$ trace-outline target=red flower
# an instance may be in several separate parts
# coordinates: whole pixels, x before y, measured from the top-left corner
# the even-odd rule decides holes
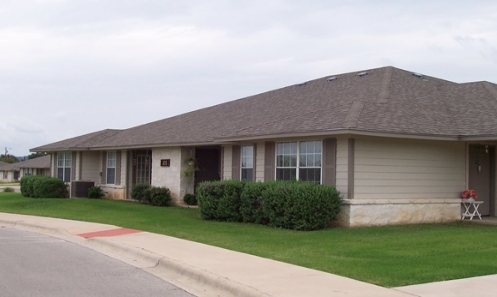
[[[461,197],[466,199],[470,198],[474,198],[474,199],[478,198],[478,197],[475,191],[473,190],[465,190],[461,193]]]

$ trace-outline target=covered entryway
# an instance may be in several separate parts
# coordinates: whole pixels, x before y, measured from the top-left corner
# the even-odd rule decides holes
[[[469,145],[469,189],[472,189],[476,191],[479,200],[484,202],[479,209],[481,215],[488,216],[495,216],[494,206],[495,202],[495,146],[483,145]]]
[[[195,181],[194,186],[196,192],[197,185],[202,182],[207,181],[216,181],[221,179],[221,147],[217,146],[207,147],[197,147],[195,150],[195,156],[197,163],[198,170],[195,173]]]

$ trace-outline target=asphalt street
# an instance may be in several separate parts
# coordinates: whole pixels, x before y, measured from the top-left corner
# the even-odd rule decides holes
[[[114,296],[126,297],[145,296],[195,297],[185,291],[165,281],[142,270],[82,246],[46,235],[5,227],[0,227],[0,296],[5,297],[31,297],[40,296],[63,297]]]

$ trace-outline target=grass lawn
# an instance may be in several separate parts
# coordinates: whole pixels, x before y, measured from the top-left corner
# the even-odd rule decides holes
[[[18,182],[0,182],[0,186],[18,186],[21,184]]]
[[[0,212],[35,215],[104,223],[168,235],[308,267],[387,287],[391,287],[493,274],[497,274],[497,227],[460,222],[448,224],[434,224],[357,228],[336,228],[310,232],[285,230],[250,224],[217,222],[200,220],[199,210],[176,207],[159,208],[126,201],[95,200],[85,199],[42,199],[24,198],[20,193],[0,193]]]

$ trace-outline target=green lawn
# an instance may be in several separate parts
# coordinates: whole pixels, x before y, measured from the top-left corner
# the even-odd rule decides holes
[[[309,232],[278,229],[250,224],[204,221],[200,219],[198,210],[176,207],[159,208],[126,201],[93,200],[87,199],[40,199],[24,198],[18,193],[0,193],[0,212],[6,212],[54,217],[104,223],[110,224],[178,237],[299,265],[353,278],[386,287],[392,287],[492,274],[497,274],[497,226],[490,226],[459,222],[450,224],[435,224],[356,228],[349,229],[338,228]]]

